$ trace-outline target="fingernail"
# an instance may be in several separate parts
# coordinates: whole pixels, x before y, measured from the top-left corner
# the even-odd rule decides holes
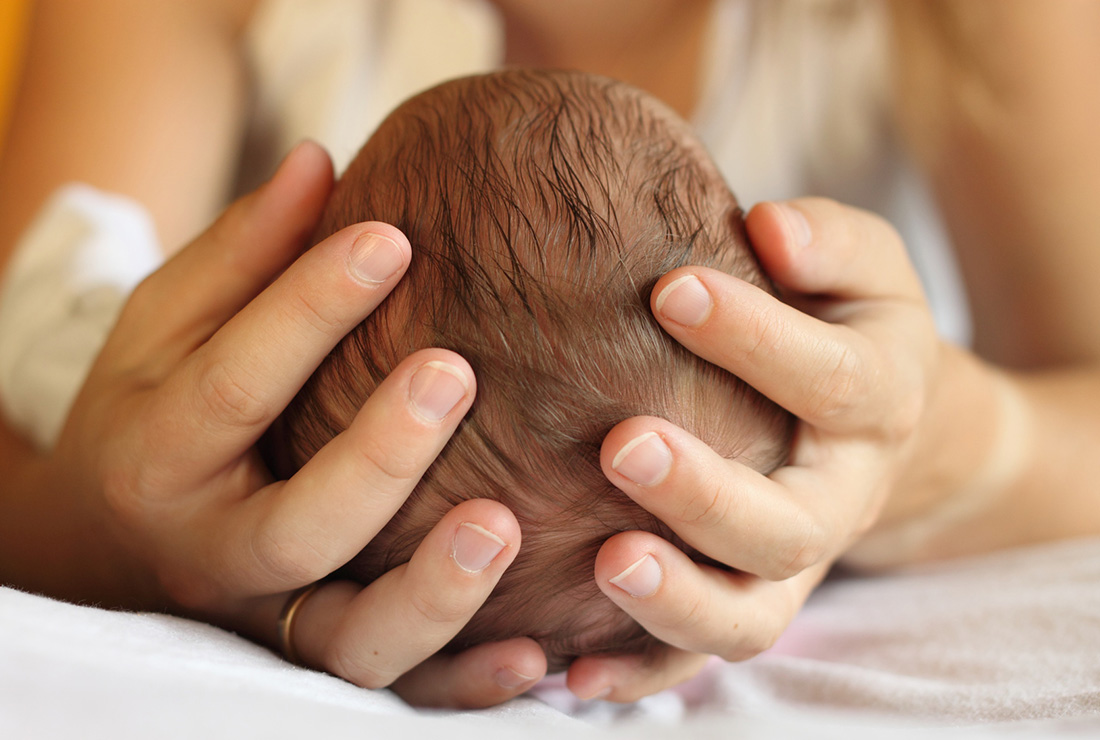
[[[509,668],[501,668],[496,673],[494,678],[498,685],[506,689],[514,689],[532,681],[536,677],[530,676],[526,676]]]
[[[613,687],[611,686],[606,686],[589,696],[583,697],[578,697],[585,701],[591,701],[603,699],[611,694]]]
[[[812,240],[812,231],[808,221],[803,213],[795,207],[783,204],[776,204],[780,211],[783,215],[786,222],[788,231],[794,243],[801,248],[805,248],[809,246]]]
[[[687,327],[697,327],[706,321],[711,311],[713,302],[709,293],[698,278],[693,275],[687,275],[674,280],[659,293],[655,303],[656,311],[669,320]]]
[[[438,361],[431,361],[426,363],[417,370],[411,379],[409,393],[413,408],[423,418],[432,422],[437,422],[445,418],[462,400],[468,391],[465,378],[459,370],[451,365]]]
[[[672,456],[670,449],[656,432],[648,432],[635,438],[622,447],[612,461],[612,469],[637,484],[643,486],[653,486],[663,481],[671,470]]]
[[[464,521],[457,529],[453,544],[452,557],[461,568],[471,573],[476,573],[482,571],[506,546],[506,542],[490,531],[476,524]]]
[[[360,235],[351,249],[349,256],[349,264],[353,274],[361,280],[370,283],[382,283],[400,270],[404,263],[404,257],[396,242],[385,236],[373,232]]]
[[[653,594],[661,584],[662,572],[659,564],[651,554],[646,554],[613,578],[608,581],[633,597],[645,597]]]

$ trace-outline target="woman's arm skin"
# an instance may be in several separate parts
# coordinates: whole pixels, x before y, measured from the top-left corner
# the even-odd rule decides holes
[[[765,268],[801,313],[731,278],[695,267],[676,271],[657,282],[655,296],[684,273],[698,276],[714,304],[702,322],[685,327],[655,305],[655,315],[669,333],[697,353],[736,373],[802,418],[791,465],[764,479],[723,460],[666,422],[632,418],[605,439],[604,462],[612,462],[627,440],[651,428],[662,434],[672,452],[671,473],[656,486],[636,486],[605,464],[609,479],[707,554],[763,578],[736,576],[694,565],[653,536],[630,532],[608,541],[601,552],[595,577],[610,598],[674,647],[647,670],[630,658],[585,658],[570,671],[570,686],[581,696],[607,691],[611,700],[628,700],[675,682],[700,664],[693,650],[740,658],[768,647],[790,620],[829,565],[865,533],[856,560],[874,566],[950,557],[1061,538],[1100,534],[1097,456],[1100,445],[1100,289],[1100,254],[1094,204],[1100,200],[1100,94],[1094,79],[1100,64],[1100,5],[1084,1],[967,3],[894,1],[899,49],[899,119],[941,202],[965,275],[974,313],[976,355],[938,341],[930,333],[923,298],[904,287],[913,279],[895,235],[876,218],[820,201],[796,201],[791,212],[766,203],[749,214],[749,231]],[[634,597],[609,579],[647,553],[660,563],[660,579],[652,593]]]
[[[1090,0],[1054,0],[1042,3],[1013,0],[991,3],[895,0],[893,4],[897,49],[897,116],[911,151],[931,179],[962,265],[975,322],[975,352],[985,359],[1008,368],[1041,369],[1100,362],[1100,334],[1095,319],[1100,313],[1098,230],[1094,206],[1100,199],[1100,91],[1095,81],[1100,64],[1100,5]]]
[[[324,577],[360,550],[400,506],[468,409],[476,389],[469,366],[454,353],[431,348],[408,357],[369,399],[352,424],[288,481],[271,481],[252,445],[335,344],[387,294],[410,262],[409,242],[392,227],[380,224],[352,225],[299,256],[332,187],[331,163],[319,147],[307,143],[294,150],[269,184],[233,205],[217,223],[137,288],[91,372],[53,452],[41,458],[10,434],[0,438],[5,484],[0,491],[0,581],[55,596],[186,614],[239,631],[263,643],[274,644],[278,614],[290,591]],[[455,508],[437,525],[411,561],[365,588],[348,582],[327,583],[305,605],[295,626],[296,644],[306,663],[370,687],[392,685],[420,703],[483,707],[517,695],[545,673],[545,658],[535,642],[521,638],[419,665],[449,641],[480,606],[518,550],[520,529],[510,511],[493,501],[472,501]],[[458,537],[467,522],[495,534],[504,544],[472,568]],[[362,245],[376,245],[365,262]]]
[[[238,37],[253,0],[200,0],[196,2],[147,2],[143,0],[39,0],[34,5],[22,80],[0,157],[0,273],[16,241],[47,196],[64,182],[79,181],[136,199],[149,209],[168,254],[213,221],[228,199],[243,126],[246,78]]]
[[[952,3],[930,0],[924,3],[894,2],[896,40],[901,50],[898,72],[898,120],[912,151],[932,182],[963,269],[974,319],[975,354],[988,364],[956,384],[953,401],[938,417],[956,426],[955,438],[967,435],[989,438],[989,457],[973,460],[978,472],[958,474],[963,462],[943,455],[938,425],[928,425],[920,456],[928,462],[944,460],[943,466],[913,467],[897,489],[934,491],[941,497],[972,493],[987,498],[959,527],[943,530],[921,555],[933,558],[1100,532],[1100,501],[1094,484],[1100,477],[1091,452],[1100,446],[1100,231],[1094,209],[1100,198],[1100,96],[1095,75],[1100,66],[1100,4],[1086,0],[1055,0],[1051,2]],[[975,397],[988,392],[990,373],[1000,375],[992,430],[974,429]]]

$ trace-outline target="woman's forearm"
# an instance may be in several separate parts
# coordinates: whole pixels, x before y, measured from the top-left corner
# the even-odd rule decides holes
[[[69,480],[67,471],[36,451],[0,418],[0,474],[5,479],[0,489],[0,583],[58,598],[116,606],[155,608],[160,606],[159,597],[147,598],[159,591],[150,575],[133,569],[131,559],[126,558],[103,520],[87,502],[85,494],[92,482],[85,480]]]
[[[896,114],[910,151],[936,191],[965,278],[974,324],[974,353],[945,346],[940,381],[934,387],[912,457],[879,524],[849,555],[853,562],[875,565],[943,558],[1068,537],[1100,534],[1100,454],[1100,336],[1094,320],[1100,312],[1100,254],[1092,205],[1100,196],[1100,93],[1090,81],[1100,57],[1100,10],[1095,3],[1059,0],[1040,5],[1014,0],[996,3],[904,2],[893,2],[897,56]]]
[[[1100,93],[1094,73],[1100,64],[1100,4],[1077,0],[1052,0],[1043,4],[1016,0],[984,3],[897,0],[893,4],[895,23],[896,114],[906,145],[934,189],[962,269],[973,319],[975,352],[1003,367],[1052,370],[1081,362],[1100,363],[1100,336],[1094,318],[1100,314],[1100,254],[1094,210],[1100,195]]]
[[[0,468],[5,482],[0,489],[0,579],[4,584],[55,595],[72,595],[77,591],[72,567],[80,538],[76,513],[46,481],[45,460],[7,424],[0,420]]]
[[[877,526],[853,549],[848,559],[852,564],[876,567],[943,559],[1071,537],[1100,535],[1100,453],[1100,371],[1093,367],[1027,372],[1011,372],[997,369],[965,350],[945,345],[944,377],[929,405],[928,422],[919,438],[907,472]]]
[[[224,204],[231,188],[245,112],[246,76],[237,36],[251,0],[215,3],[179,1],[149,3],[132,0],[109,0],[93,3],[67,3],[44,0],[34,5],[22,76],[0,162],[0,273],[12,247],[49,194],[67,182],[78,181],[134,198],[150,210],[164,246],[172,250],[211,221]]]
[[[994,512],[992,526],[1007,533],[1013,542],[1026,542],[1078,536],[1100,535],[1100,370],[1091,366],[1013,374],[1012,380],[1019,393],[1020,410],[1012,422],[1019,426],[1017,449],[1022,457],[1017,474],[1005,489],[1006,503],[1004,515]],[[999,526],[996,518],[1004,519]]]

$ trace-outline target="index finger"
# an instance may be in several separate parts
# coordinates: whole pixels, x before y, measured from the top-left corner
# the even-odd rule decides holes
[[[877,422],[882,399],[895,399],[893,375],[882,372],[883,357],[877,345],[853,327],[831,324],[797,310],[754,285],[712,268],[692,267],[672,271],[658,282],[652,301],[654,313],[666,331],[691,352],[731,372],[787,410],[811,424],[835,431],[857,431]],[[920,317],[899,317],[889,313],[890,322],[882,322],[879,309],[869,308],[860,327],[894,332],[899,323]]]
[[[821,198],[805,198],[783,203],[762,203],[754,206],[746,218],[746,228],[754,249],[767,273],[781,286],[804,294],[821,295],[844,299],[894,299],[924,301],[923,290],[900,237],[889,223],[877,215]]]
[[[445,349],[426,349],[408,356],[370,395],[348,427],[322,447],[294,476],[250,495],[219,526],[207,528],[208,551],[223,553],[217,561],[228,565],[222,572],[222,580],[231,592],[277,590],[299,586],[328,574],[350,559],[383,528],[408,497],[425,471],[443,448],[472,402],[477,385],[471,369],[461,358]]]
[[[187,358],[182,367],[166,381],[160,408],[154,407],[154,417],[173,418],[177,433],[171,439],[186,441],[173,450],[172,458],[184,473],[217,469],[247,450],[285,407],[332,348],[382,301],[406,270],[410,257],[410,245],[400,230],[386,224],[373,222],[344,228],[309,251],[224,326],[206,344]]]
[[[152,355],[170,367],[204,341],[254,297],[301,253],[323,210],[333,182],[332,164],[324,150],[313,142],[305,141],[292,149],[269,182],[233,203],[204,234],[198,237],[139,285],[130,300],[123,318],[133,330],[126,335],[122,349],[143,360]]]

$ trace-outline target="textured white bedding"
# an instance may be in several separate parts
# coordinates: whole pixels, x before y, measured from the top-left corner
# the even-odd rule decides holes
[[[0,737],[256,737],[269,738],[418,737],[475,738],[608,735],[614,737],[830,737],[935,736],[1100,737],[1100,540],[1083,540],[1008,552],[872,578],[839,578],[825,583],[774,650],[742,664],[714,663],[692,683],[628,706],[574,701],[552,677],[532,695],[484,712],[442,712],[410,709],[388,691],[364,691],[333,677],[290,666],[266,650],[214,627],[162,615],[121,613],[64,603],[0,588]]]

